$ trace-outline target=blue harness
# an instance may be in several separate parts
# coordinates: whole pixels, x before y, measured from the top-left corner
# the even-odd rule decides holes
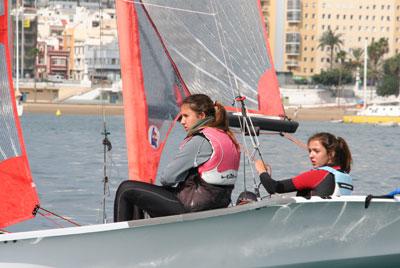
[[[338,186],[340,191],[340,195],[351,195],[353,190],[352,178],[349,174],[341,172],[331,167],[327,166],[323,166],[316,169],[325,170],[333,174],[335,179],[335,182]]]

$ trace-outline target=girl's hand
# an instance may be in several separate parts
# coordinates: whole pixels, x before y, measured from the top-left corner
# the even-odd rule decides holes
[[[272,171],[271,167],[267,164],[266,164],[261,160],[256,160],[255,163],[255,167],[259,174],[266,172],[271,176]]]

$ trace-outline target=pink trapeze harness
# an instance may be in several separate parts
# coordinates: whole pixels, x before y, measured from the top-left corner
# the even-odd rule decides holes
[[[208,183],[218,185],[234,185],[236,180],[240,162],[240,154],[230,137],[223,131],[215,128],[207,127],[200,131],[211,144],[213,152],[209,160],[198,167],[198,171],[202,179]]]

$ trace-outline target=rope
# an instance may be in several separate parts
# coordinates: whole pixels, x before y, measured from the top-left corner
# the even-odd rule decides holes
[[[282,133],[284,132],[280,133],[280,135],[284,137],[293,142],[293,143],[306,150],[308,150],[308,145],[296,138],[292,135],[288,133]]]
[[[63,226],[54,220],[49,217],[47,217],[49,216],[45,214],[40,212],[37,212],[38,214],[50,221],[55,225],[61,228],[64,228],[64,226]]]
[[[47,212],[47,213],[64,220],[76,226],[81,226],[81,225],[77,223],[62,216],[48,210],[43,208],[44,207],[39,207],[39,209],[44,211]],[[46,214],[45,216],[44,214],[37,212],[41,215],[49,219]]]

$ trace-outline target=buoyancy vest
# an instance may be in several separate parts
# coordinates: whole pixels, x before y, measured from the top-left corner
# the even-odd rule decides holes
[[[240,153],[231,139],[224,131],[211,127],[207,127],[199,132],[210,142],[213,152],[209,160],[198,167],[198,171],[201,177],[205,182],[216,185],[234,185],[236,181],[238,171],[240,162]]]
[[[348,174],[337,170],[331,167],[327,166],[322,166],[324,167],[319,167],[316,169],[325,170],[333,174],[335,179],[335,182],[336,186],[333,195],[339,196],[344,195],[351,195],[354,187],[353,188],[352,180],[351,176]]]
[[[187,211],[190,212],[227,207],[231,201],[231,195],[236,179],[240,161],[240,154],[232,141],[228,135],[222,131],[211,127],[207,127],[199,132],[199,135],[203,135],[211,144],[213,152],[209,160],[205,162],[198,167],[191,170],[187,178],[177,186],[177,196],[184,206]],[[190,137],[183,142],[181,146],[190,141]]]

